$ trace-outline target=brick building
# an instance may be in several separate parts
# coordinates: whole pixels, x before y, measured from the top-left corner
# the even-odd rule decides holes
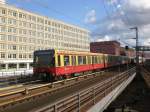
[[[123,47],[120,47],[120,55],[124,56],[135,57],[136,55],[136,53],[134,49],[130,48],[127,50]]]
[[[116,41],[105,41],[101,42],[91,42],[90,45],[90,51],[96,53],[102,53],[116,55],[120,55],[120,43]]]
[[[150,52],[144,52],[144,56],[143,54],[144,58],[149,59],[150,59]]]

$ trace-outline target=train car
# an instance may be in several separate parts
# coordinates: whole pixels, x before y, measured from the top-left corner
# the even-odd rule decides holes
[[[33,70],[35,75],[44,77],[49,80],[66,78],[67,77],[71,77],[76,75],[80,73],[83,73],[89,71],[97,70],[101,69],[118,65],[122,64],[126,64],[122,62],[122,57],[125,61],[126,58],[124,57],[111,55],[98,53],[82,52],[71,51],[67,51],[51,49],[52,50],[39,50],[34,52],[34,68]]]
[[[111,55],[106,56],[108,57],[108,60],[106,64],[107,64],[107,67],[110,67],[120,65],[119,59],[120,57],[121,56]]]
[[[72,76],[78,73],[84,72],[86,71],[90,71],[92,70],[104,68],[105,64],[104,60],[105,56],[104,54],[96,53],[82,52],[68,51],[56,50],[52,49],[50,50],[43,50],[35,51],[34,54],[34,74],[38,75],[41,74],[42,74],[42,76],[46,76],[49,79],[51,79],[55,77],[59,78],[63,78],[68,76]],[[46,75],[43,75],[44,73]]]

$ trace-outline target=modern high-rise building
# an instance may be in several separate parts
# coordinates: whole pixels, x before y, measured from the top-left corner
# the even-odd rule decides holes
[[[90,51],[89,38],[89,31],[83,28],[60,21],[43,16],[23,10],[6,4],[0,4],[0,70],[4,70],[15,69],[25,68],[29,69],[32,65],[33,59],[33,51],[36,50],[41,49],[39,50],[46,49],[60,49],[65,50],[86,51]]]

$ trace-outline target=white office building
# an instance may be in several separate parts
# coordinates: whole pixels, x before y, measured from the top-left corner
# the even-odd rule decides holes
[[[0,71],[4,70],[8,70],[17,69],[15,70],[24,69],[28,69],[32,67],[33,57],[33,52],[34,50],[43,49],[53,49],[51,48],[58,49],[68,50],[83,51],[90,51],[89,40],[89,31],[83,28],[60,21],[43,16],[33,13],[5,4],[5,0],[1,0],[0,3]]]

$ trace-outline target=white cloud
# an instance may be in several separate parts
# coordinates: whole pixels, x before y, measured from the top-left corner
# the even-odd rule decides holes
[[[119,3],[117,6],[118,9],[122,7],[121,6]]]
[[[96,11],[93,9],[91,10],[86,14],[84,22],[86,23],[90,23],[91,24],[96,22]]]
[[[149,9],[150,7],[150,1],[148,0],[137,0],[139,1],[135,0],[125,0],[125,5],[126,3],[129,7],[136,8],[140,8],[141,10],[141,8],[145,9]]]
[[[150,0],[122,0],[121,5],[118,1],[120,0],[115,0],[110,2],[112,3],[107,6],[110,7],[111,7],[111,4],[116,4],[117,11],[112,14],[111,17],[112,18],[104,18],[102,22],[101,20],[98,24],[97,22],[97,28],[93,31],[96,32],[97,32],[104,38],[100,39],[101,40],[107,40],[106,36],[112,37],[111,38],[111,40],[116,40],[116,37],[120,38],[127,43],[133,45],[134,47],[135,43],[135,40],[129,39],[126,38],[131,38],[135,37],[135,31],[131,30],[128,29],[135,26],[138,26],[139,30],[139,32],[140,44],[145,45],[150,45],[150,36],[149,38],[150,32]],[[94,40],[99,40],[99,36],[94,38],[96,39]],[[113,8],[115,6],[113,5],[112,5]],[[132,31],[132,35],[131,33]]]
[[[119,19],[115,19],[113,20],[108,24],[107,29],[108,30],[114,30],[112,29],[116,30],[114,29],[120,29],[124,27],[124,23]]]
[[[146,38],[144,42],[143,40],[143,44],[149,46],[150,44],[150,38],[147,38],[147,40]]]
[[[126,18],[127,16],[129,20],[127,21],[130,21],[126,24],[141,26],[145,25],[150,24],[150,12],[149,14],[150,10],[150,1],[148,0],[137,0],[139,1],[135,0],[124,0],[124,4],[122,6],[122,11],[123,9],[126,16]]]
[[[100,42],[101,41],[108,41],[112,40],[112,37],[111,37],[107,35],[105,37],[101,37],[96,40]]]

